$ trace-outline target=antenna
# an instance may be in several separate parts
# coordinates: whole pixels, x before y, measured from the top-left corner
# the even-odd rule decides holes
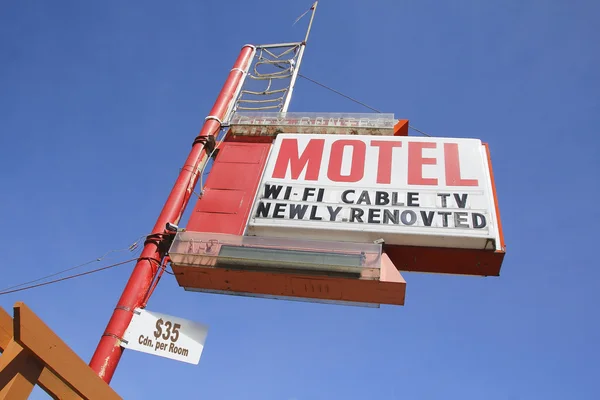
[[[304,46],[307,43],[310,32],[314,18],[316,10],[318,4],[318,0],[317,0],[309,10],[310,11],[312,11],[311,16],[304,41]],[[302,18],[302,17],[303,16],[299,17]]]
[[[311,14],[304,40],[299,42],[257,45],[256,50],[247,74],[243,77],[243,81],[235,95],[235,99],[227,113],[223,123],[228,125],[236,112],[242,112],[246,115],[256,114],[257,115],[266,111],[284,113],[288,110],[308,39],[312,26],[318,2],[316,0],[311,7],[294,22],[294,24],[310,12]]]

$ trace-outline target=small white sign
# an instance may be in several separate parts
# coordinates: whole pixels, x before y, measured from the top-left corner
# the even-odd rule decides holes
[[[202,353],[208,330],[207,326],[188,320],[142,309],[136,309],[132,320],[123,337],[122,347],[193,364],[198,364]]]

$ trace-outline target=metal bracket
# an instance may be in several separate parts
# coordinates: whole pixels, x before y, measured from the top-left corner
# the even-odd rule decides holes
[[[129,344],[128,343],[128,341],[114,334],[110,333],[104,332],[102,336],[104,336],[111,337],[117,340],[121,343]]]
[[[123,306],[117,306],[116,305],[115,310],[119,309],[117,310],[122,310],[128,312],[135,313],[135,310],[132,310],[131,308]]]
[[[215,116],[210,115],[205,118],[205,121],[209,120],[213,120],[217,121],[221,126],[222,122],[221,119],[216,116]]]
[[[207,152],[209,153],[214,149],[216,142],[215,136],[214,135],[204,136],[198,135],[194,140],[192,146],[193,146],[199,143],[203,145]]]

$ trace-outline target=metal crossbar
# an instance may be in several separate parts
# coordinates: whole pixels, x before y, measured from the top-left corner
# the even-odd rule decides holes
[[[282,112],[286,103],[290,104],[288,98],[296,77],[294,73],[299,64],[299,57],[304,46],[302,43],[291,43],[266,47],[257,46],[256,53],[239,95],[234,104],[232,112],[239,110],[251,111],[260,110],[269,110],[277,112]]]

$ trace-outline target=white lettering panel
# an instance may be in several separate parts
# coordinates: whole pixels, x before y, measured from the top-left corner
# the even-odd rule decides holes
[[[276,138],[261,181],[249,220],[247,235],[315,238],[340,241],[370,241],[383,238],[387,244],[487,249],[498,249],[500,245],[496,208],[486,147],[477,139],[427,138],[350,135],[280,134]]]

